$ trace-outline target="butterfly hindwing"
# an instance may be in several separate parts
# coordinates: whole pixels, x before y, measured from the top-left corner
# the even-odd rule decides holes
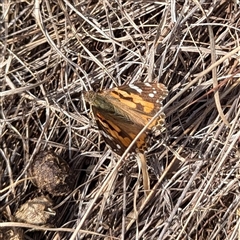
[[[106,143],[111,147],[113,151],[120,155],[122,155],[126,149],[131,143],[138,133],[141,131],[142,127],[132,122],[130,120],[124,119],[120,122],[116,125],[116,121],[114,117],[116,117],[111,115],[105,112],[102,112],[102,110],[96,110],[94,106],[93,108],[94,116],[95,116],[98,127],[102,134]],[[133,149],[135,148],[139,148],[144,144],[147,134],[143,133],[139,139],[138,139],[133,147]]]

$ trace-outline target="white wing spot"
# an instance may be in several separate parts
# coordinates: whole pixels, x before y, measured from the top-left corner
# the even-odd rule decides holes
[[[140,94],[142,93],[142,89],[138,87],[135,85],[130,84],[129,87],[135,90]]]
[[[145,86],[149,87],[153,86],[149,83],[144,83]]]
[[[156,94],[157,94],[157,91],[154,90],[153,93]]]
[[[121,146],[118,144],[116,144],[116,147],[119,149],[121,149]]]
[[[153,93],[149,93],[149,97],[154,98],[155,94]]]
[[[109,135],[104,132],[105,131],[100,131],[103,136],[111,140],[113,140],[113,138]]]
[[[149,83],[145,83],[143,84],[147,87],[151,87],[152,85]]]

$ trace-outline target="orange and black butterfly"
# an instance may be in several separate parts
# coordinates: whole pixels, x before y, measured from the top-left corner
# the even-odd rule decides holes
[[[85,100],[90,103],[95,118],[99,129],[101,132],[106,142],[118,155],[122,155],[127,148],[143,128],[162,107],[162,101],[164,100],[168,93],[166,86],[160,83],[144,83],[141,82],[113,88],[108,90],[104,90],[99,92],[89,91],[84,93]],[[155,129],[160,127],[164,124],[165,118],[164,113],[160,113],[158,117],[154,120],[135,142],[135,144],[131,150],[132,152],[136,150],[142,152],[146,150],[147,138],[149,133]]]

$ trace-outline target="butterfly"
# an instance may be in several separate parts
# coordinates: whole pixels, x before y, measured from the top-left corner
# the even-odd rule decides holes
[[[119,155],[122,155],[131,143],[139,133],[162,107],[162,102],[168,94],[166,86],[160,83],[145,83],[139,82],[134,84],[124,85],[107,90],[103,90],[99,92],[89,91],[84,93],[85,100],[91,105],[92,111],[99,129],[103,136],[106,143],[111,147],[113,151]],[[150,133],[154,131],[154,130],[163,126],[165,119],[165,113],[160,113],[158,117],[152,122],[136,141],[134,145],[131,149],[132,153],[137,151],[144,152],[147,148],[147,140]]]

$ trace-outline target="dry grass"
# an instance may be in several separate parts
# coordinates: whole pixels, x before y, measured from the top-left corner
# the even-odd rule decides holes
[[[240,232],[239,226],[240,130],[240,98],[239,61],[240,11],[236,1],[206,1],[200,6],[198,1],[171,1],[171,3],[152,1],[79,1],[78,5],[67,1],[35,1],[21,1],[2,4],[4,22],[1,29],[1,47],[3,53],[1,57],[0,167],[1,171],[0,193],[1,221],[0,226],[21,226],[24,230],[26,239],[204,239],[238,239]],[[92,89],[105,89],[115,86],[137,81],[152,81],[155,77],[168,86],[169,94],[165,103],[166,127],[163,135],[148,154],[148,162],[152,193],[145,199],[136,159],[118,159],[105,144],[91,118],[80,92]],[[14,215],[19,206],[38,193],[27,177],[26,172],[29,165],[39,151],[52,149],[69,163],[75,183],[75,190],[66,197],[52,197],[57,215],[54,226],[32,226],[28,224],[14,222]]]

